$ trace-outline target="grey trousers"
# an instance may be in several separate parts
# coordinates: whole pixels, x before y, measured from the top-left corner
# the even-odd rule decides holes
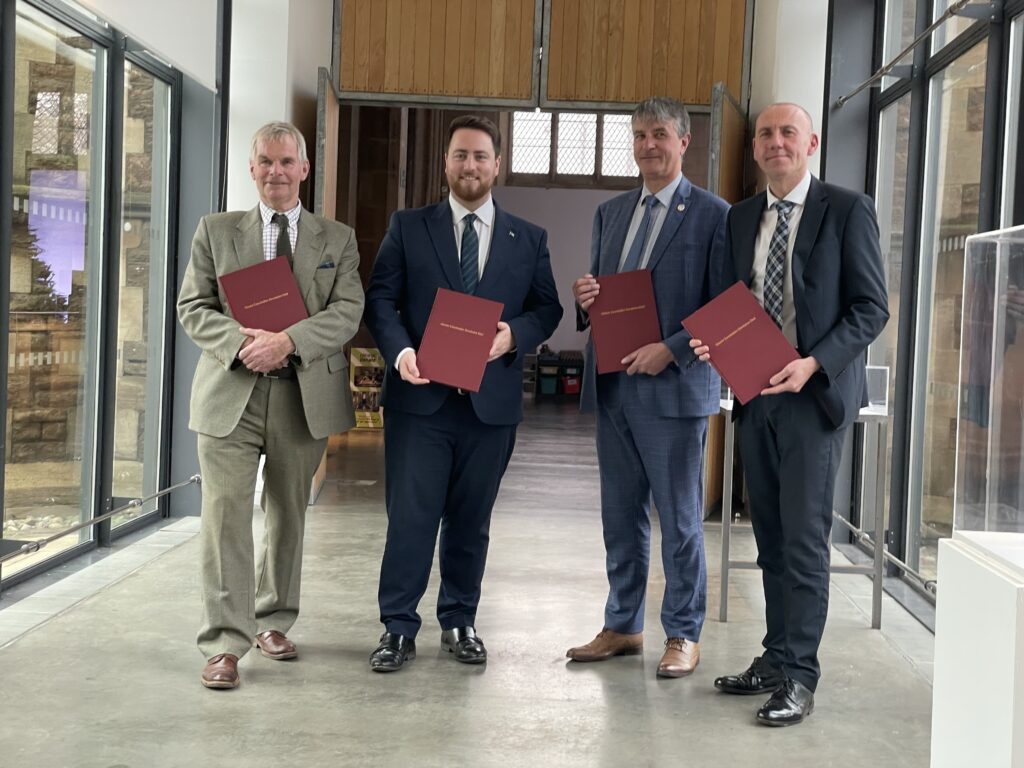
[[[311,480],[326,447],[326,439],[315,439],[310,435],[303,410],[299,386],[296,380],[259,378],[237,427],[224,438],[198,434],[198,450],[202,479],[202,512],[200,538],[200,569],[203,615],[196,643],[206,659],[226,652],[241,657],[252,647],[254,635],[272,628],[286,634],[298,616],[305,511],[309,501]],[[266,454],[261,505],[265,514],[265,533],[255,557],[252,531],[253,501],[260,453]]]

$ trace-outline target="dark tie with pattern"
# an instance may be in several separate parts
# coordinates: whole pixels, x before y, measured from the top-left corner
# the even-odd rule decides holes
[[[639,227],[620,271],[625,272],[640,269],[641,260],[649,238],[654,218],[653,212],[659,201],[655,195],[648,195],[644,200],[645,210]]]
[[[288,263],[292,267],[292,250],[289,232],[289,221],[287,215],[282,213],[274,213],[270,221],[278,226],[279,233],[276,245],[275,258],[286,258]],[[289,361],[284,367],[269,372],[265,375],[272,378],[294,378],[294,372]]]
[[[291,265],[292,250],[289,232],[289,223],[287,215],[282,213],[274,213],[271,218],[271,222],[277,225],[279,229],[279,233],[276,245],[275,257],[286,257]]]
[[[782,328],[783,296],[783,288],[787,250],[790,230],[789,225],[789,216],[795,204],[788,201],[780,200],[773,205],[778,215],[777,223],[771,239],[766,263],[763,296],[764,309],[778,326]]]
[[[463,218],[464,226],[461,241],[461,248],[460,252],[462,281],[465,293],[474,294],[478,284],[479,262],[478,256],[479,248],[479,240],[474,225],[477,215],[470,213]]]

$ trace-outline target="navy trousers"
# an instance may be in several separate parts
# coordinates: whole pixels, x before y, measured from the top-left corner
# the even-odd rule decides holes
[[[488,548],[491,511],[514,446],[516,425],[490,426],[479,421],[468,397],[453,391],[438,412],[425,417],[389,409],[385,415],[385,487],[388,527],[378,592],[380,619],[388,631],[414,638],[422,623],[416,608],[427,587],[440,527],[438,550],[441,582],[436,612],[442,629],[474,625]]]
[[[766,604],[765,658],[813,691],[821,674],[817,654],[828,613],[830,550],[834,487],[846,429],[834,430],[811,393],[805,392],[757,397],[744,407],[738,418],[740,450],[750,497],[752,527],[757,545]]]

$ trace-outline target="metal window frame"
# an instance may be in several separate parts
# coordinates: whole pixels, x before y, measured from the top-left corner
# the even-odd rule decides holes
[[[924,198],[923,186],[927,160],[931,79],[984,39],[988,41],[982,156],[979,231],[998,220],[1001,192],[1002,155],[1006,122],[1004,104],[1010,22],[1024,11],[1024,0],[1011,0],[1005,3],[1002,16],[994,21],[980,19],[934,54],[930,45],[915,47],[911,74],[871,94],[868,188],[874,189],[878,171],[878,132],[882,112],[909,94],[911,98],[903,244],[903,267],[900,298],[901,314],[897,340],[890,490],[888,537],[891,552],[906,562],[913,533],[909,530],[910,464],[914,413],[912,399],[919,352],[917,347],[919,303],[931,300],[920,296],[922,257]],[[882,64],[886,0],[876,0],[876,27],[875,54],[876,68]],[[932,0],[917,0],[915,34],[920,34],[932,21]],[[1024,190],[1024,157],[1018,156],[1016,172],[1017,190]],[[1015,198],[1014,223],[1024,222],[1024,196]],[[903,581],[934,602],[933,597],[911,579]],[[900,575],[898,570],[890,566],[888,576]],[[1017,106],[1024,119],[1024,105]]]
[[[13,0],[0,0],[0,243],[8,244],[12,242],[13,226],[12,204],[13,192],[14,113],[15,29],[15,6]],[[8,405],[7,385],[9,369],[10,287],[11,247],[2,247],[0,251],[0,381],[4,382],[4,386],[0,386],[0,410],[4,415],[4,419],[0,420],[0,467],[5,467],[5,461],[7,442],[6,417]],[[6,471],[0,471],[0,538],[2,531]]]
[[[1016,163],[1012,170],[1005,167],[1005,152],[1002,161],[1004,172],[1013,172],[1013,208],[1009,213],[1011,218],[1006,226],[1015,226],[1024,224],[1024,152],[1020,146],[1024,139],[1024,66],[1020,66],[1018,73],[1019,79],[1018,92],[1021,96],[1017,103],[1016,127],[1017,131],[1016,139],[1018,146],[1015,159]],[[1007,3],[1004,14],[1004,50],[1008,61],[1014,52],[1011,45],[1012,27],[1019,22],[1021,31],[1021,50],[1024,51],[1024,0],[1017,0]],[[1007,137],[1005,133],[1008,126],[1008,114],[1004,114],[1002,145],[1005,149]],[[1001,219],[1003,203],[1002,195],[1005,190],[1005,184],[1000,186],[1000,197],[999,206]],[[1003,77],[1004,84],[1008,87],[1007,77]],[[1009,74],[1008,67],[1005,75]]]
[[[105,307],[119,307],[120,275],[119,271],[123,205],[121,180],[123,169],[124,101],[127,96],[124,83],[125,65],[131,63],[170,88],[170,100],[167,192],[166,255],[162,274],[164,315],[161,363],[161,387],[157,463],[157,489],[169,485],[170,420],[171,414],[174,321],[173,312],[176,289],[176,257],[178,242],[178,167],[180,163],[180,124],[181,74],[143,51],[133,50],[130,39],[122,38],[118,41],[111,81],[113,90],[121,95],[116,104],[111,103],[110,143],[112,147],[110,159],[111,187],[109,201],[108,231],[111,235],[103,261],[109,272],[105,277]],[[113,496],[114,435],[116,430],[116,375],[105,376],[103,384],[100,471],[100,479],[97,484],[98,502],[93,508],[96,517],[124,504],[128,499]],[[161,495],[154,510],[115,527],[109,519],[96,525],[98,546],[108,546],[116,539],[169,515],[169,499]],[[105,318],[104,341],[106,349],[101,352],[104,371],[116,371],[118,312],[111,310]]]
[[[104,127],[105,144],[98,169],[103,175],[103,234],[97,290],[102,299],[97,301],[100,369],[95,429],[91,430],[92,441],[83,447],[97,456],[92,488],[83,489],[83,498],[91,499],[93,518],[103,514],[112,486],[115,376],[117,319],[116,300],[118,295],[121,200],[120,171],[123,153],[124,62],[130,62],[167,84],[171,90],[167,204],[167,254],[164,267],[164,324],[158,460],[158,488],[167,486],[170,464],[170,425],[173,390],[172,372],[175,328],[173,315],[178,241],[179,173],[181,150],[182,75],[114,28],[98,23],[55,0],[0,0],[0,242],[10,242],[13,230],[11,198],[13,188],[15,31],[16,4],[20,1],[87,37],[106,51],[107,80],[105,84]],[[0,582],[0,591],[51,569],[99,546],[109,546],[111,542],[169,514],[168,501],[162,497],[156,510],[110,531],[109,520],[96,526],[97,532],[90,538],[22,570]],[[11,256],[9,247],[0,252],[0,381],[6,382],[9,372],[8,348]],[[6,418],[0,422],[0,457],[6,452]],[[0,463],[0,510],[4,499],[5,463]],[[7,386],[0,387],[0,411],[7,413]],[[231,0],[220,0],[223,9]]]

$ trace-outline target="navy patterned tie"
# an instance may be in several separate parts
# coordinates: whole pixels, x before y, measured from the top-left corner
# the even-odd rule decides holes
[[[795,204],[781,199],[774,204],[778,217],[776,227],[771,238],[765,272],[763,295],[763,304],[766,311],[778,326],[782,328],[783,296],[783,288],[786,258],[789,236],[789,216]]]
[[[464,226],[461,241],[461,248],[460,252],[462,281],[465,293],[474,294],[478,284],[479,260],[478,262],[479,243],[478,236],[473,225],[477,217],[474,213],[469,213],[463,219]]]
[[[654,218],[653,212],[659,201],[655,195],[649,195],[644,199],[645,211],[638,230],[631,245],[620,272],[632,271],[640,268],[641,261],[651,230]]]

